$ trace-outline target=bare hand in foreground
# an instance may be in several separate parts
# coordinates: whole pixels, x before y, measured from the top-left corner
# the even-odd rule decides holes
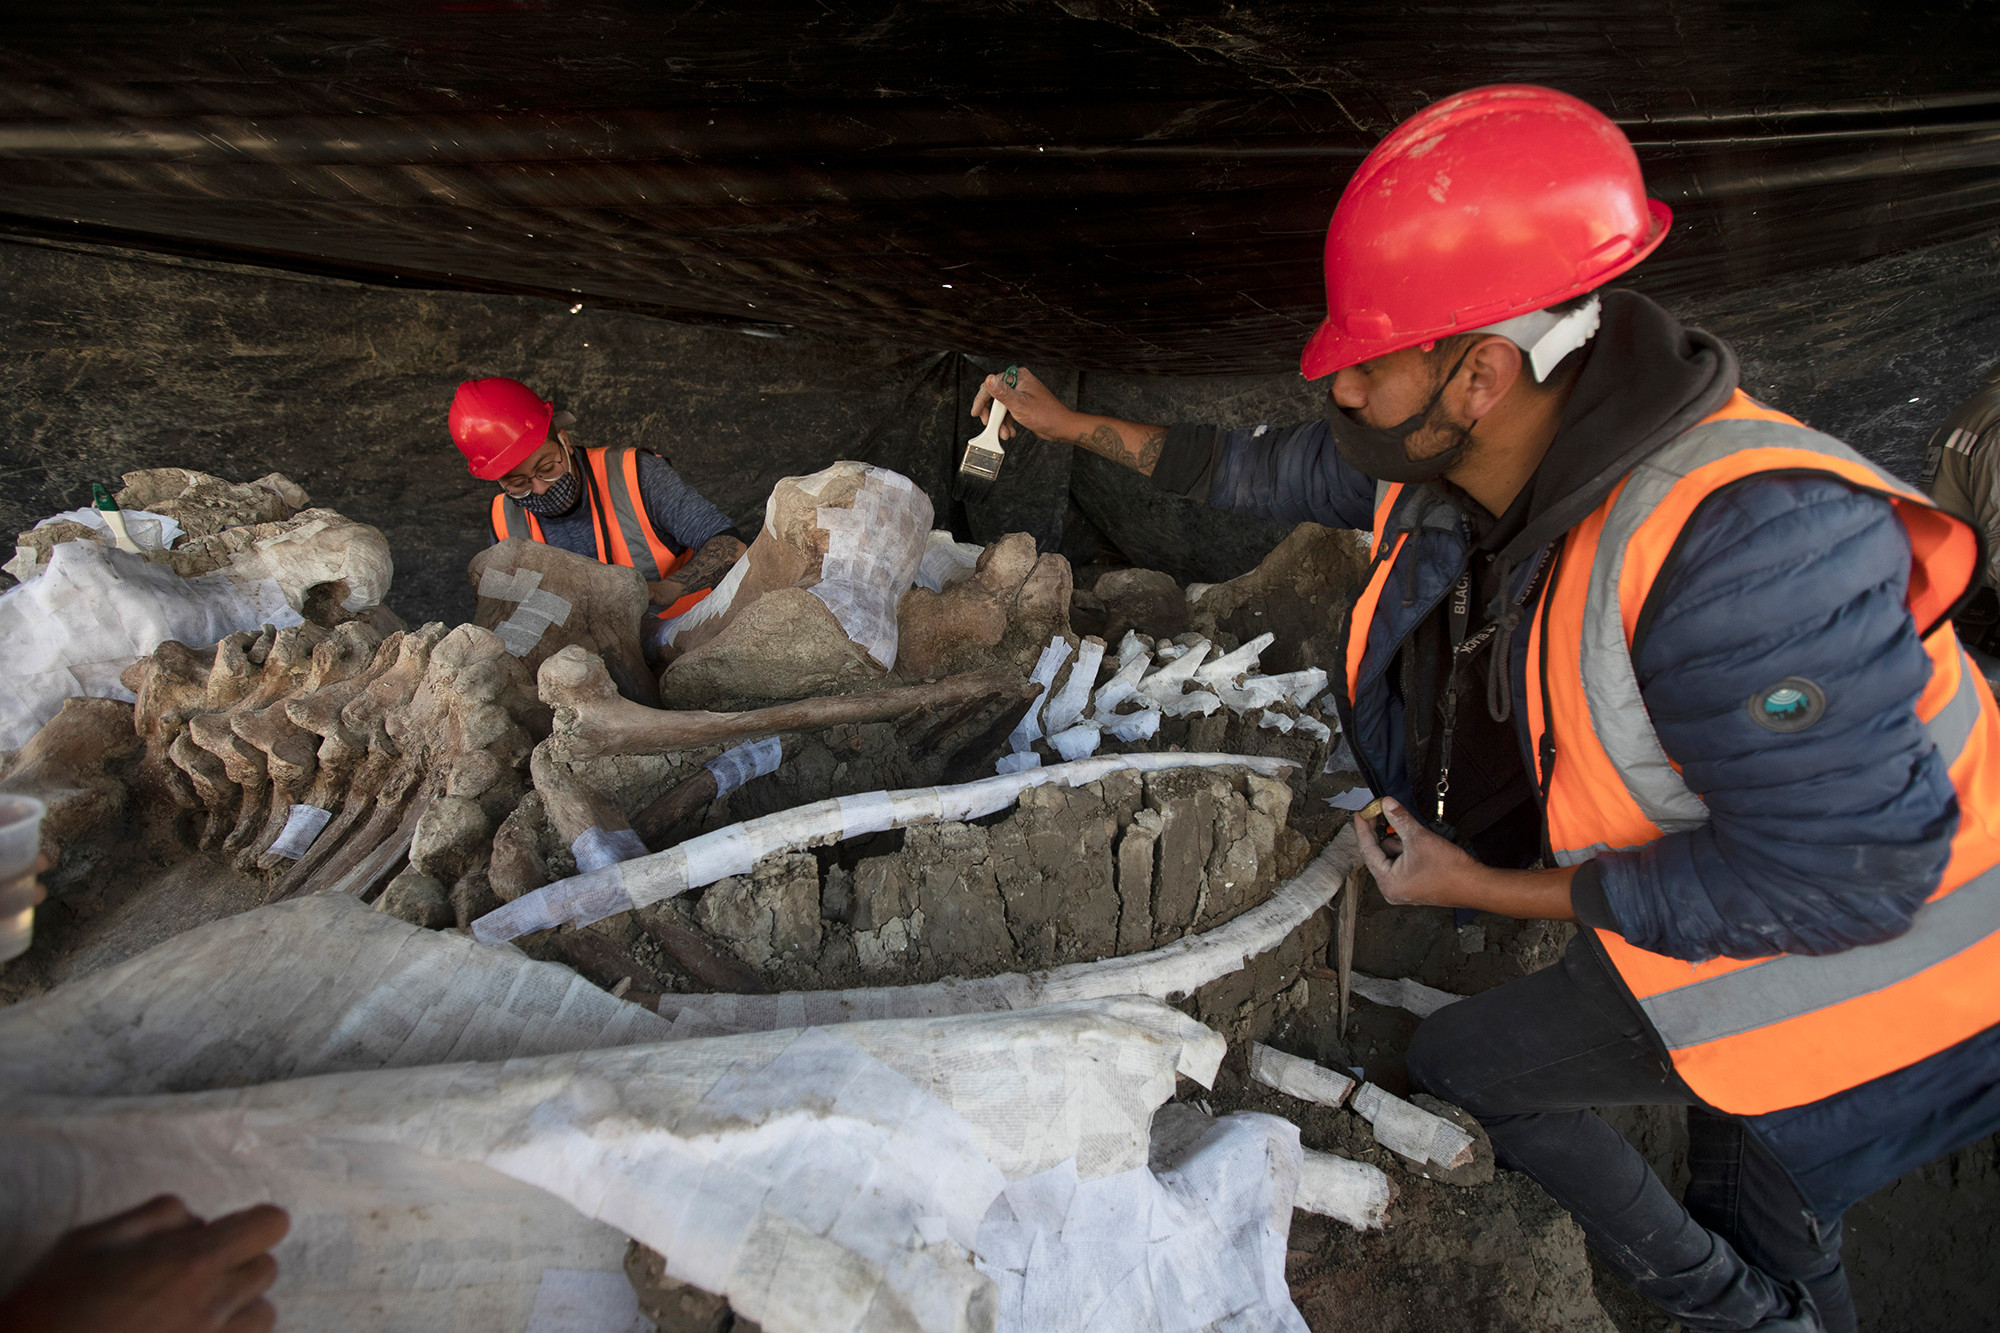
[[[1362,856],[1385,899],[1393,905],[1468,906],[1465,890],[1468,882],[1481,868],[1478,862],[1451,842],[1429,830],[1401,804],[1392,799],[1384,799],[1381,810],[1392,828],[1394,836],[1378,841],[1370,822],[1357,816],[1355,820]]]
[[[262,1295],[274,1282],[279,1266],[267,1252],[289,1231],[289,1215],[271,1204],[258,1205],[208,1223],[190,1213],[177,1197],[162,1195],[124,1213],[67,1233],[14,1291],[0,1298],[0,1327],[12,1333],[264,1333],[275,1326],[275,1311]]]
[[[1047,440],[1067,443],[1076,433],[1073,422],[1076,414],[1064,404],[1028,369],[1020,367],[1016,387],[1009,388],[1000,374],[987,376],[975,398],[971,414],[983,423],[988,422],[991,405],[996,398],[1007,408],[1008,418],[1001,425],[1000,436],[1003,441],[1014,438],[1017,425]]]

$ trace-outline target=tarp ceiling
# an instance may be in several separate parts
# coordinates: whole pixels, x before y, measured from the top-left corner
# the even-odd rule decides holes
[[[1624,124],[1678,228],[1634,280],[1659,295],[1724,289],[1984,231],[2000,216],[2000,6],[1930,0],[1777,4],[1724,0],[1538,0],[1329,5],[1322,0],[1034,0],[841,8],[800,0],[734,5],[548,0],[188,2],[15,7],[0,29],[0,226],[388,281],[538,294],[687,318],[766,322],[1131,371],[1271,371],[1290,364],[1319,313],[1318,242],[1342,181],[1381,133],[1429,100],[1480,82],[1541,81],[1590,99]]]

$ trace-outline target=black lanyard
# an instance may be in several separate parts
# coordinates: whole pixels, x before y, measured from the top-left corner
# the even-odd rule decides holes
[[[1448,791],[1460,677],[1463,666],[1497,631],[1498,623],[1490,621],[1468,638],[1472,612],[1472,576],[1469,564],[1453,586],[1447,598],[1447,623],[1452,652],[1443,704],[1443,716],[1439,747],[1439,763],[1435,794],[1434,824],[1443,828],[1445,799]]]

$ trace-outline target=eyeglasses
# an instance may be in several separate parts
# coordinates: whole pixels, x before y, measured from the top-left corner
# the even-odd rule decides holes
[[[515,496],[527,494],[535,482],[549,483],[559,479],[567,472],[568,464],[566,451],[560,451],[542,460],[538,465],[524,473],[512,473],[500,479],[499,484],[504,492]]]

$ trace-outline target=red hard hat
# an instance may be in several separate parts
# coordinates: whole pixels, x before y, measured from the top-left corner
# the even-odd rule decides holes
[[[554,407],[522,383],[510,378],[493,377],[466,381],[458,386],[449,414],[450,433],[458,449],[467,459],[469,471],[476,477],[494,481],[510,472],[547,440]]]
[[[1301,372],[1310,379],[1398,350],[1548,307],[1593,289],[1640,262],[1658,246],[1672,221],[1668,206],[1647,198],[1637,159],[1625,135],[1601,112],[1572,96],[1532,85],[1498,85],[1468,90],[1432,104],[1396,128],[1373,149],[1345,188],[1328,228],[1324,262],[1328,315],[1301,355]]]

